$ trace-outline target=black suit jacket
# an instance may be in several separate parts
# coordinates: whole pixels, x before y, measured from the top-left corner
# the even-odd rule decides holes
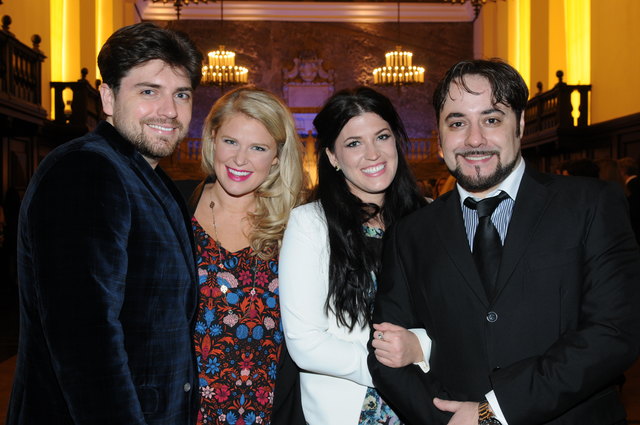
[[[21,208],[18,256],[20,288],[20,339],[15,379],[9,407],[7,425],[53,424],[127,425],[144,424],[183,425],[195,422],[198,402],[195,357],[192,346],[192,321],[196,306],[196,273],[189,217],[184,202],[168,177],[158,168],[154,169],[110,124],[102,122],[96,130],[51,152],[39,166],[28,188]]]
[[[488,300],[476,270],[465,232],[458,191],[454,190],[398,223],[388,235],[373,322],[389,321],[408,328],[424,327],[432,339],[431,372],[425,375],[414,365],[394,370],[383,366],[370,354],[369,363],[375,385],[410,425],[446,423],[450,415],[437,411],[430,401],[434,396],[461,401],[479,401],[492,389],[509,424],[612,424],[624,418],[625,414],[613,383],[632,363],[640,351],[640,258],[628,221],[622,193],[607,183],[591,179],[544,175],[527,168],[520,185],[505,243],[497,283],[497,295],[493,301]]]

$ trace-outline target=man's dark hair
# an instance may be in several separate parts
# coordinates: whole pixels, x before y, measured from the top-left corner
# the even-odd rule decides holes
[[[509,106],[515,113],[519,131],[520,116],[526,107],[529,93],[527,86],[518,71],[500,59],[495,58],[488,60],[469,60],[459,62],[449,69],[436,88],[433,97],[433,104],[436,114],[437,121],[439,121],[440,114],[453,83],[457,84],[468,93],[475,94],[466,84],[464,77],[468,75],[477,75],[487,79],[491,87],[494,104],[503,104]]]
[[[122,78],[133,68],[150,60],[158,59],[175,68],[183,68],[186,72],[193,89],[199,84],[202,73],[202,55],[191,40],[183,33],[161,28],[151,23],[140,23],[121,28],[112,34],[103,46],[98,56],[98,64],[103,80],[113,91],[117,93]]]

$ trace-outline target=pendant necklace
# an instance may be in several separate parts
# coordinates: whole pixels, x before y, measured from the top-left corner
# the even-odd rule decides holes
[[[222,292],[225,302],[230,309],[227,314],[227,316],[223,321],[230,326],[234,326],[240,319],[244,319],[248,317],[252,319],[256,317],[257,311],[254,306],[254,303],[256,295],[256,280],[257,256],[254,256],[254,259],[252,268],[252,288],[250,292],[250,304],[247,313],[239,318],[233,313],[234,307],[228,302],[227,293],[230,289],[227,285],[221,284],[218,281],[218,272],[216,272],[215,282],[220,285],[220,291]],[[220,241],[218,235],[214,211],[215,203],[211,194],[209,207],[211,208],[212,216],[212,221],[214,233],[214,240],[217,248],[218,258],[217,264],[218,270],[227,270],[223,263]],[[237,303],[240,304],[240,299]],[[244,292],[241,289],[240,292]]]

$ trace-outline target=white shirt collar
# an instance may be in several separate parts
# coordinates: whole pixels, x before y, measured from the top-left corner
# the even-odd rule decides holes
[[[496,196],[501,190],[507,193],[511,199],[516,200],[517,193],[525,170],[525,163],[522,157],[519,157],[519,162],[511,173],[491,192],[486,196],[489,197]],[[456,182],[456,186],[460,196],[460,201],[462,205],[467,197],[469,197],[478,200],[480,199],[464,189]]]

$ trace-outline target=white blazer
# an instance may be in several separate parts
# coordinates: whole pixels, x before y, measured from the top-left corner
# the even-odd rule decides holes
[[[324,212],[319,201],[295,208],[291,213],[280,252],[279,267],[279,286],[282,320],[287,346],[292,358],[303,371],[301,375],[301,391],[303,411],[308,425],[357,425],[363,405],[367,387],[373,387],[372,379],[367,366],[367,345],[371,330],[368,326],[363,329],[357,326],[351,331],[337,324],[335,314],[326,314],[324,307],[328,292],[329,247],[328,232]],[[408,329],[417,336],[424,354],[424,361],[416,364],[426,374],[429,369],[428,362],[432,343],[425,329]]]
[[[327,227],[323,210],[318,201],[295,208],[291,213],[280,252],[279,267],[279,287],[283,326],[287,347],[292,358],[303,371],[300,378],[302,402],[305,418],[309,425],[357,425],[363,404],[367,387],[374,386],[367,365],[367,347],[370,331],[368,326],[363,329],[357,326],[351,331],[338,325],[334,314],[327,315],[324,308],[328,290],[329,247]]]

